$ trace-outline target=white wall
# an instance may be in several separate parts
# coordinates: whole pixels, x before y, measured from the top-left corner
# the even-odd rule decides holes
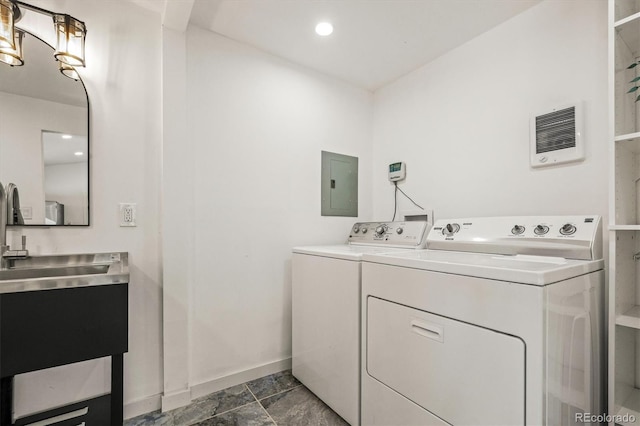
[[[291,352],[290,281],[290,250],[295,245],[342,242],[356,218],[320,217],[321,150],[325,150],[359,157],[360,218],[371,219],[371,140],[372,94],[199,28],[190,28],[187,33],[188,126],[190,131],[185,137],[193,142],[194,209],[185,209],[184,220],[195,224],[193,281],[190,290],[190,384],[199,385],[263,365],[289,360]]]
[[[434,208],[435,218],[470,216],[568,214],[600,214],[607,217],[607,171],[608,164],[607,123],[607,4],[599,0],[579,1],[545,1],[378,91],[375,95],[373,150],[374,217],[391,217],[393,205],[393,187],[386,179],[386,165],[395,161],[407,161],[407,180],[400,186],[420,204]],[[576,100],[583,100],[585,107],[585,136],[587,159],[581,163],[534,170],[529,167],[529,119],[531,114]],[[403,208],[411,204],[401,197]]]
[[[195,237],[194,230],[200,228],[193,220],[194,199],[193,168],[194,158],[192,137],[186,137],[188,132],[187,117],[187,59],[186,32],[163,27],[162,33],[163,43],[163,208],[162,220],[163,232],[162,236],[163,248],[163,370],[164,390],[161,408],[165,411],[188,404],[192,398],[189,380],[189,367],[190,349],[189,344],[190,298],[194,258],[196,254],[193,242]]]
[[[88,28],[87,43],[87,68],[80,71],[88,91],[91,115],[90,137],[91,151],[91,226],[68,228],[27,228],[23,230],[28,237],[28,248],[34,253],[75,253],[80,252],[129,251],[131,282],[129,292],[129,352],[125,356],[125,403],[143,402],[135,409],[149,411],[157,401],[162,390],[161,338],[161,271],[160,236],[161,129],[161,61],[161,31],[160,16],[123,1],[79,0],[44,0],[29,3],[52,10],[68,13],[86,22]],[[118,220],[118,202],[137,202],[137,228],[120,228]],[[153,402],[144,407],[150,396]]]

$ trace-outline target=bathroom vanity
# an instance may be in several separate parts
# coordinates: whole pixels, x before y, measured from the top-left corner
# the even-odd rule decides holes
[[[0,425],[26,425],[47,420],[45,424],[121,425],[123,421],[123,355],[128,349],[128,253],[102,253],[96,254],[53,256],[36,256],[13,261],[9,269],[0,270]],[[13,379],[15,375],[108,356],[111,357],[111,393],[16,419],[13,418]]]

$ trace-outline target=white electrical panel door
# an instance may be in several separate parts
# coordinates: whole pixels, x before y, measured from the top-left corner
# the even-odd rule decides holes
[[[372,377],[419,406],[448,423],[456,425],[507,425],[512,426],[525,424],[525,343],[519,338],[369,296],[367,300],[366,372]]]

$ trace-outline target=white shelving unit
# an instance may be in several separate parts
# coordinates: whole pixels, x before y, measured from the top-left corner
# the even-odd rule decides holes
[[[628,415],[635,416],[636,421],[640,421],[640,254],[640,202],[640,102],[636,102],[640,90],[627,93],[635,85],[640,86],[640,81],[630,82],[640,75],[640,65],[629,70],[629,65],[640,60],[640,0],[609,0],[609,71],[610,172],[609,176],[610,186],[609,309],[609,415]],[[624,421],[616,424],[625,425]]]
[[[636,329],[640,329],[640,306],[634,304],[631,308],[624,312],[616,315],[616,325],[628,327]]]

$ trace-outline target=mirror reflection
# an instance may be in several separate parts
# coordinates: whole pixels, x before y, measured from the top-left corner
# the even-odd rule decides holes
[[[59,71],[59,63],[53,59],[52,47],[27,32],[24,38],[24,66],[12,67],[0,63],[0,149],[0,182],[16,184],[19,190],[21,210],[25,225],[89,225],[89,167],[88,100],[83,83],[66,77]]]

